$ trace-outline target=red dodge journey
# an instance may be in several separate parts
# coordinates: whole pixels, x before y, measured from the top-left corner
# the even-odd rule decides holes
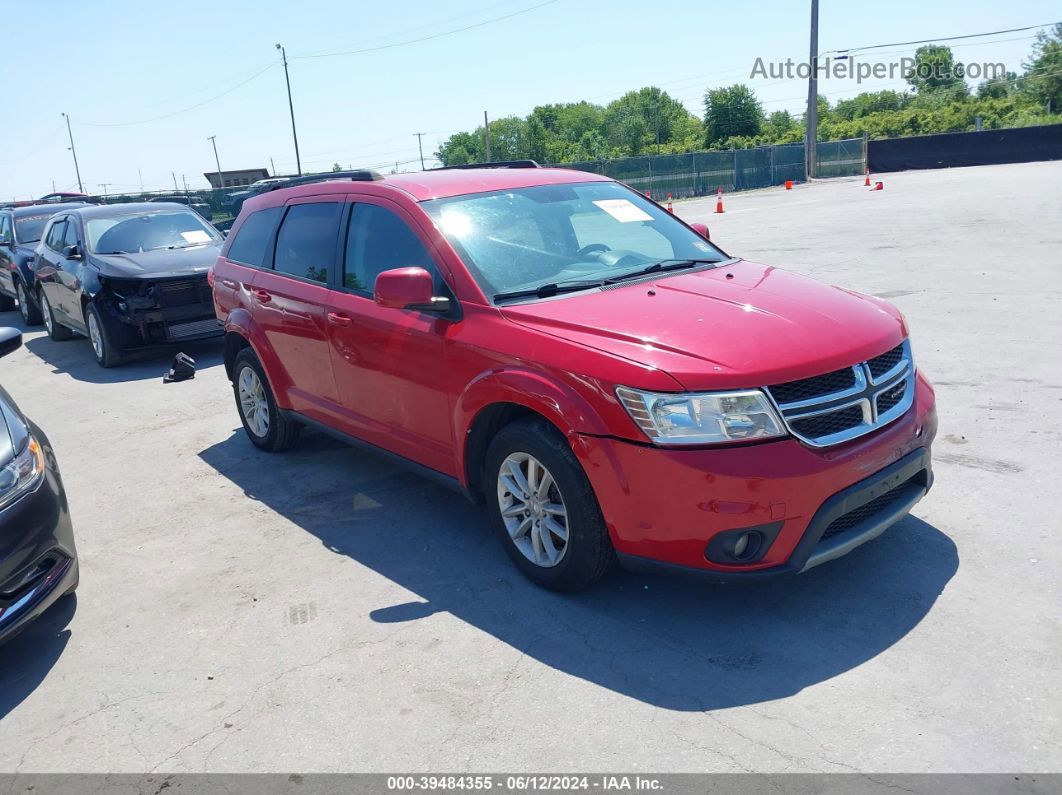
[[[277,452],[295,445],[304,426],[319,429],[394,458],[483,502],[510,558],[532,581],[557,590],[579,590],[602,576],[611,564],[692,572],[713,580],[766,578],[806,571],[873,539],[904,516],[932,485],[930,446],[936,431],[933,387],[916,368],[904,318],[890,303],[729,255],[709,241],[706,226],[688,225],[627,186],[600,175],[537,167],[531,161],[386,176],[366,170],[285,183],[246,201],[211,275],[216,312],[226,331],[225,362],[245,432],[258,448]]]

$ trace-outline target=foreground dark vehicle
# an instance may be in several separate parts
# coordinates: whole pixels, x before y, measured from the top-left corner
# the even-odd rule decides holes
[[[150,346],[209,338],[222,334],[214,314],[207,274],[218,254],[223,238],[207,221],[184,205],[157,203],[132,203],[97,207],[84,207],[60,212],[50,221],[36,250],[36,290],[45,325],[52,340],[70,339],[75,331],[88,336],[98,363],[105,368],[120,365],[128,352]]]
[[[40,429],[23,416],[7,392],[0,386],[0,643],[6,641],[60,598],[77,589],[79,570],[66,496],[54,454],[47,438]],[[0,357],[21,347],[21,335],[16,329],[4,328],[0,330]]]

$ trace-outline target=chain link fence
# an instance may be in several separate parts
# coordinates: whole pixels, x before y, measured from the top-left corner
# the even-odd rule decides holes
[[[657,155],[554,164],[561,167],[601,174],[621,181],[658,199],[666,197],[682,198],[708,195],[721,188],[728,192],[780,185],[787,181],[800,182],[805,180],[804,143],[794,143],[735,150],[709,151],[670,155]],[[862,138],[817,143],[818,177],[830,177],[859,175],[865,172],[864,143]]]

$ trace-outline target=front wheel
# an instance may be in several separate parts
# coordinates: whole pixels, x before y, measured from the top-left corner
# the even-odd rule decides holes
[[[108,368],[120,365],[124,360],[123,354],[115,345],[103,322],[102,316],[94,303],[88,303],[85,312],[85,320],[89,338],[97,362],[101,367]]]
[[[586,476],[567,442],[556,428],[544,420],[519,420],[503,428],[493,439],[487,454],[485,487],[489,512],[507,553],[520,570],[538,585],[557,591],[576,591],[588,587],[604,575],[614,559],[614,553],[596,497]]]
[[[46,329],[50,338],[55,341],[63,341],[71,339],[75,334],[72,330],[58,323],[55,317],[46,294],[42,289],[40,296],[41,311]]]
[[[251,348],[246,348],[237,355],[233,367],[233,390],[241,420],[248,437],[257,447],[272,452],[278,452],[294,447],[301,434],[302,426],[284,416],[279,412],[271,389],[261,364]]]
[[[25,324],[31,326],[41,325],[42,320],[42,315],[40,310],[36,305],[32,303],[24,286],[21,281],[16,281],[16,294],[21,316]]]

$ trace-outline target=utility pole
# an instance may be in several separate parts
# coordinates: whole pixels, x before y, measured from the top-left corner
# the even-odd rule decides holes
[[[104,197],[106,200],[108,194],[107,193],[107,189],[110,184],[111,183],[100,183],[99,186],[103,189]]]
[[[270,158],[270,162],[271,166],[272,176],[277,176],[276,173],[275,165],[271,156]]]
[[[187,184],[186,177],[183,173],[182,176],[182,183],[184,188],[184,192],[188,194],[188,188]]]
[[[142,193],[144,192],[144,188],[142,174],[141,169],[142,168],[138,167],[138,175],[140,187],[140,192]]]
[[[485,162],[492,162],[491,157],[489,137],[489,123],[486,109],[484,112],[484,140]]]
[[[218,188],[223,187],[224,183],[216,146],[216,136],[211,136],[207,138],[212,142],[214,150],[218,175]],[[174,176],[175,188],[176,190],[176,180]]]
[[[286,59],[286,50],[281,44],[277,43],[276,48],[281,51],[285,75],[292,126],[293,138],[295,149],[298,175],[302,176],[301,166],[293,106],[288,67],[288,63]]]
[[[175,192],[179,191],[175,174],[176,173],[171,171],[171,175],[173,179]]]
[[[62,114],[66,121],[70,143],[70,151],[72,152],[79,188],[79,192],[84,193],[79,170],[74,144],[69,117],[64,111]]]
[[[810,69],[806,118],[806,138],[805,145],[806,167],[806,176],[809,181],[817,176],[817,96],[818,20],[819,0],[811,0],[810,47],[809,61]]]
[[[425,170],[425,165],[423,153],[422,143],[422,139],[423,133],[418,132],[413,134],[418,138],[418,146],[420,158],[420,162],[422,171]]]

